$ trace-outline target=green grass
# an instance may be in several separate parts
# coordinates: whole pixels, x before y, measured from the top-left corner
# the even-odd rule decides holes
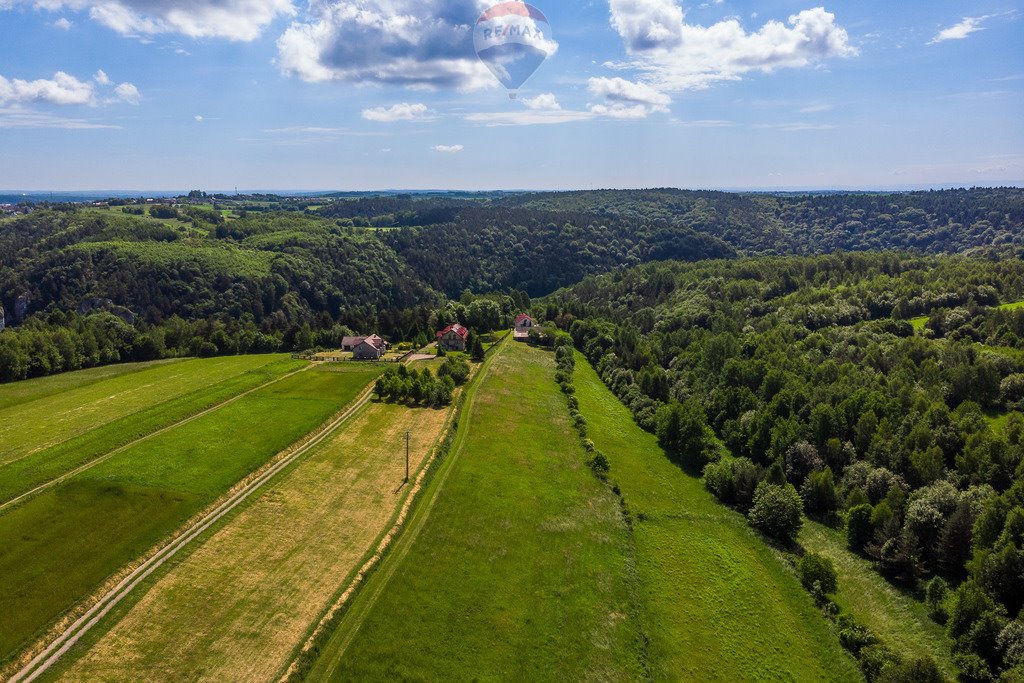
[[[8,660],[59,617],[95,591],[122,567],[135,560],[271,457],[317,427],[355,397],[380,371],[365,365],[350,372],[303,372],[260,390],[210,414],[137,445],[0,514],[0,630],[0,662]]]
[[[611,462],[610,478],[618,484],[632,512],[645,517],[634,526],[635,549],[642,621],[649,640],[649,667],[656,680],[763,680],[832,681],[860,679],[858,670],[785,562],[751,531],[743,517],[716,502],[699,480],[685,473],[665,457],[654,436],[642,431],[581,355],[577,354],[576,386],[581,412],[588,421],[590,437]]]
[[[74,469],[135,441],[291,372],[301,369],[306,364],[283,356],[246,357],[245,362],[225,364],[213,360],[191,361],[178,366],[187,373],[183,382],[162,381],[157,385],[167,391],[168,400],[147,406],[150,401],[139,401],[139,411],[118,418],[114,409],[108,417],[117,418],[46,448],[36,450],[0,467],[0,503],[11,500]],[[230,368],[239,373],[209,386],[201,385],[192,392],[178,396],[179,392],[187,389],[202,381],[215,382]],[[156,401],[160,397],[151,391],[146,397]],[[149,373],[139,373],[139,377],[153,379]],[[109,383],[103,383],[99,388],[113,389]]]
[[[806,520],[799,541],[806,549],[829,557],[835,565],[839,579],[839,591],[835,598],[842,610],[852,615],[857,622],[867,627],[888,646],[908,658],[930,656],[950,679],[956,679],[956,669],[952,661],[950,640],[942,627],[931,619],[924,604],[894,587],[875,571],[868,560],[854,554],[847,549],[844,535],[840,532],[810,520]]]
[[[639,679],[638,628],[632,615],[628,560],[628,534],[614,496],[587,470],[574,432],[568,427],[565,401],[553,381],[554,363],[550,353],[508,343],[493,360],[460,430],[465,440],[444,464],[452,468],[435,477],[425,496],[443,484],[430,515],[407,553],[386,558],[399,564],[333,672],[321,669],[336,656],[337,637],[345,632],[344,620],[309,680],[440,680],[501,679],[524,680]]]
[[[913,318],[909,319],[909,321],[915,331],[923,331],[928,320],[930,316],[920,316]]]
[[[229,243],[198,238],[188,238],[170,242],[131,242],[127,241],[85,242],[73,245],[67,249],[91,253],[103,251],[113,252],[141,263],[162,267],[177,266],[183,264],[200,268],[207,273],[228,275],[237,277],[260,278],[270,274],[270,264],[275,254],[242,248]]]
[[[141,363],[131,363],[117,364],[53,375],[41,378],[4,384],[0,384],[0,412],[12,406],[75,390],[85,386],[126,374],[132,373],[163,364],[168,364],[182,361],[174,359]]]
[[[7,403],[6,407],[0,410],[0,443],[5,444],[0,457],[0,466],[53,446],[115,420],[271,363],[283,356],[238,356],[204,360],[196,359],[185,361],[144,366],[137,371],[115,374],[105,370],[71,374],[75,376],[65,380],[59,376],[0,386],[0,405]],[[106,378],[93,381],[88,380],[110,374]],[[14,396],[23,400],[13,402]]]
[[[998,307],[1003,310],[1015,310],[1020,308],[1024,308],[1024,301],[1018,301],[1020,302],[1015,302],[1003,304]]]

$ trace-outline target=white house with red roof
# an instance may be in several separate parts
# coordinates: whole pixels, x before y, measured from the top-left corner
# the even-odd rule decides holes
[[[448,351],[458,351],[465,352],[469,330],[463,326],[457,323],[448,326],[437,333],[437,343],[439,348]]]
[[[523,342],[528,341],[530,330],[537,325],[537,321],[527,314],[524,313],[517,316],[515,320],[514,333],[514,340]]]

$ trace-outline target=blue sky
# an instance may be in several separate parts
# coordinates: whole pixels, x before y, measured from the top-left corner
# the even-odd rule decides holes
[[[621,0],[534,2],[547,15],[556,49],[513,100],[473,53],[472,25],[487,2],[452,0],[0,0],[0,188],[13,190],[128,189],[557,189],[670,186],[694,188],[869,188],[1024,184],[1024,3],[1013,0],[848,1],[844,2]]]

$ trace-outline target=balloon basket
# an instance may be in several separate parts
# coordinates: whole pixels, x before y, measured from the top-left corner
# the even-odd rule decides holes
[[[517,99],[517,93],[513,92],[509,92],[511,93],[508,93],[509,99],[514,101],[515,100]]]

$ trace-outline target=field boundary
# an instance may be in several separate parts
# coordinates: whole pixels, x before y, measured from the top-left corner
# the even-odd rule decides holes
[[[331,657],[330,669],[341,659],[367,616],[423,528],[453,466],[459,455],[469,429],[469,420],[476,397],[476,392],[488,373],[491,361],[501,353],[508,334],[492,347],[493,353],[489,353],[461,399],[461,403],[449,418],[449,423],[439,437],[438,444],[442,444],[454,426],[455,434],[446,456],[442,459],[438,468],[433,468],[441,449],[436,447],[417,477],[416,483],[405,503],[397,521],[380,542],[376,551],[363,565],[339,598],[326,612],[290,665],[279,678],[279,683],[286,683],[309,672],[299,671],[301,659],[329,641],[332,636],[345,627],[341,649]],[[332,629],[332,623],[343,610],[356,610],[354,599],[363,595],[367,589],[367,601],[359,605],[358,612],[347,611]],[[428,499],[412,509],[426,487],[431,487]],[[350,616],[354,621],[347,623],[343,620]],[[437,476],[426,480],[432,473]]]
[[[0,504],[0,513],[49,489],[108,460],[113,457],[144,442],[197,420],[221,409],[255,392],[315,367],[314,363],[249,389],[217,404],[204,409],[119,446],[88,461],[79,466]]]
[[[138,560],[113,576],[100,590],[69,613],[50,630],[49,635],[40,639],[21,656],[11,668],[17,672],[9,679],[10,683],[29,682],[42,675],[136,587],[157,569],[298,459],[322,442],[360,410],[372,396],[376,384],[372,380],[357,397],[317,428],[272,458],[261,467],[241,480],[220,498],[183,525],[165,541]],[[316,366],[310,365],[289,375],[297,374]]]

